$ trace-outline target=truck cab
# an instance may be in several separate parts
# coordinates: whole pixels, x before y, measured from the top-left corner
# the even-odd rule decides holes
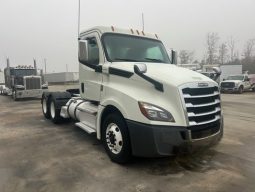
[[[127,162],[132,155],[147,157],[167,156],[175,154],[179,150],[189,150],[190,148],[210,146],[219,142],[223,134],[223,119],[219,89],[217,83],[209,78],[199,73],[173,65],[174,58],[170,59],[162,42],[156,34],[130,29],[121,29],[113,27],[96,27],[80,33],[79,40],[79,94],[69,90],[65,92],[52,92],[44,93],[42,100],[42,109],[44,116],[56,123],[63,122],[63,119],[74,119],[76,125],[89,133],[95,133],[97,138],[103,142],[105,149],[111,160],[120,163]]]

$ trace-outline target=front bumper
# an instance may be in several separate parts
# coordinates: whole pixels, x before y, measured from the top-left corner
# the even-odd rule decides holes
[[[224,88],[222,87],[220,88],[221,92],[237,92],[238,91],[238,87],[228,88]]]
[[[136,156],[149,157],[153,157],[168,156],[176,154],[178,151],[187,152],[192,152],[200,148],[204,148],[212,146],[218,143],[223,135],[223,117],[221,120],[214,124],[211,124],[211,126],[207,125],[190,129],[189,127],[173,126],[167,126],[149,125],[127,120],[127,125],[129,130],[132,149],[132,153]]]
[[[16,90],[16,98],[34,98],[38,97],[41,98],[44,91],[48,91],[47,90],[41,89],[36,89],[32,90]]]

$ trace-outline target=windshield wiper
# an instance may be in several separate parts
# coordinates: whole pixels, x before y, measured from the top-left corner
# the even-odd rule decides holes
[[[143,58],[150,61],[161,62],[159,63],[164,63],[164,61],[159,59],[149,58]]]
[[[131,59],[127,58],[114,58],[114,60],[126,61],[130,61],[137,62],[140,60]]]

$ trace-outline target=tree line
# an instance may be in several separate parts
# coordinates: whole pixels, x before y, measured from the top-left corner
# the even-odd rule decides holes
[[[200,65],[209,64],[218,64],[222,65],[227,64],[242,64],[243,66],[243,70],[247,70],[251,73],[255,73],[255,38],[247,40],[243,49],[241,53],[241,56],[236,46],[236,42],[234,38],[230,37],[227,41],[221,42],[218,33],[212,32],[211,32],[206,35],[206,52],[203,59],[199,61],[198,60],[194,60],[194,51],[186,50],[180,50],[178,55],[179,59],[179,63],[184,64],[189,63],[202,64]]]

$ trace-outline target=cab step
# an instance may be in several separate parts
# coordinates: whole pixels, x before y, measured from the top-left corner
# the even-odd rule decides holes
[[[77,122],[79,123],[75,123],[76,126],[82,129],[88,133],[88,134],[92,134],[96,132],[94,129],[88,126],[81,122]]]

